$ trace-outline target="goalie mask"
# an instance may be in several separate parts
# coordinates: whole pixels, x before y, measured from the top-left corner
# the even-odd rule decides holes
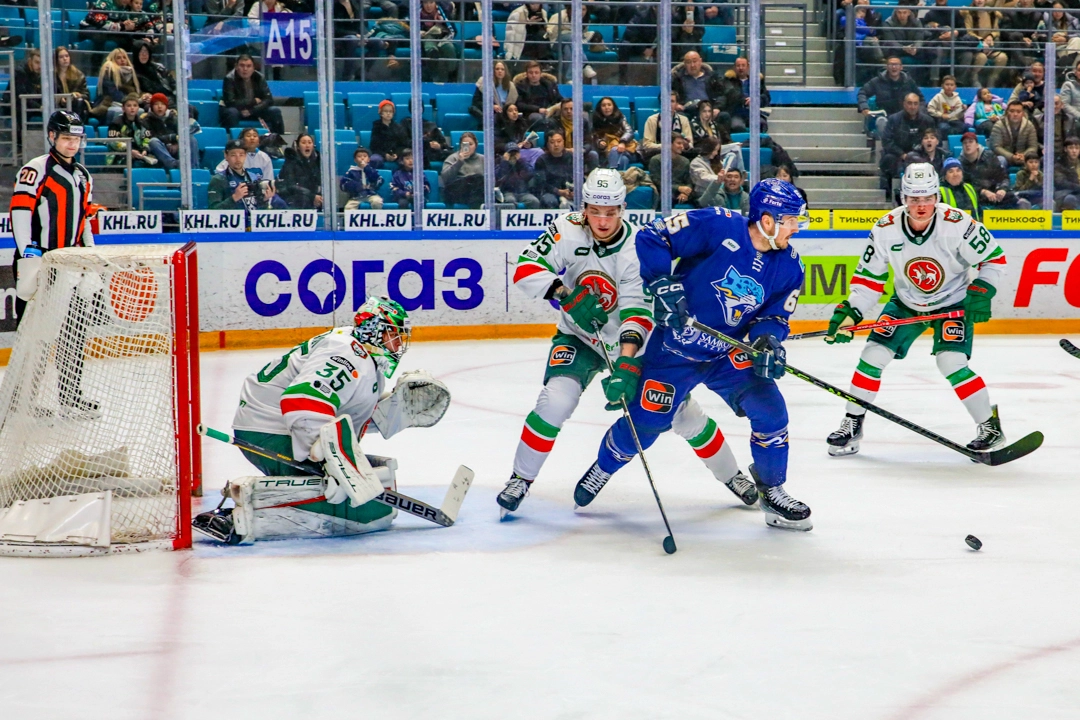
[[[386,298],[370,297],[361,307],[355,316],[353,334],[356,339],[361,342],[378,361],[386,377],[391,377],[408,347],[411,337],[411,323],[405,310],[398,303]]]

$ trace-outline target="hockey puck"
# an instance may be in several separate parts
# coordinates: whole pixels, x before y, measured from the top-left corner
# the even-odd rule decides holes
[[[981,549],[982,545],[982,541],[975,536],[969,534],[965,539],[965,541],[970,548],[977,551]]]
[[[664,551],[668,554],[674,554],[677,550],[673,537],[669,535],[664,539],[663,544]]]

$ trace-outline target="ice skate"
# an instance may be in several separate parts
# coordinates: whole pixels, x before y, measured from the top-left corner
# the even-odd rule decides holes
[[[754,505],[758,499],[758,493],[756,487],[753,482],[740,471],[730,479],[724,483],[742,502],[748,506]]]
[[[589,505],[612,476],[600,468],[598,463],[594,463],[579,481],[575,489],[574,496],[575,506],[580,508]]]
[[[502,492],[497,496],[497,502],[500,507],[500,519],[504,519],[509,514],[517,510],[523,499],[528,495],[531,481],[524,478],[514,472]]]
[[[811,510],[806,504],[791,497],[785,490],[783,485],[773,486],[766,486],[761,483],[755,471],[755,466],[751,464],[750,469],[751,474],[754,478],[761,501],[761,508],[765,515],[765,520],[767,525],[781,529],[804,531],[810,531],[813,526],[810,518]]]
[[[966,445],[968,449],[978,452],[989,452],[1003,445],[1007,441],[1001,428],[997,405],[992,405],[992,416],[986,421],[977,425],[977,437]]]
[[[865,415],[853,415],[849,413],[845,417],[839,429],[828,436],[827,440],[828,446],[828,451],[831,456],[837,457],[854,454],[859,451],[860,441],[863,436],[863,426]]]
[[[192,528],[221,542],[231,545],[239,544],[241,537],[234,532],[232,514],[233,508],[219,508],[199,514],[192,520]]]

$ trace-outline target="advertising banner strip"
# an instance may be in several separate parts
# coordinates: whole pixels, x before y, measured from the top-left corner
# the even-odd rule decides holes
[[[3,212],[0,215],[0,238],[9,238],[13,237],[11,227],[9,212]]]
[[[1029,230],[1051,230],[1053,225],[1052,210],[999,210],[985,209],[983,215],[983,222],[988,229]]]
[[[844,210],[832,210],[832,229],[870,230],[887,212],[882,210]]]
[[[213,233],[244,232],[246,225],[246,214],[244,210],[183,210],[180,214],[180,226],[182,232]]]
[[[344,211],[344,231],[361,231],[378,230],[394,232],[413,231],[412,214],[411,210],[391,210],[357,209]]]
[[[97,234],[101,235],[139,233],[145,234],[162,232],[162,213],[158,211],[102,211],[97,214],[98,227]]]
[[[315,230],[317,226],[317,212],[313,209],[288,209],[284,210],[256,210],[251,212],[251,230],[257,232],[261,231],[286,232],[307,232]]]
[[[423,215],[424,230],[437,231],[485,230],[490,229],[490,216],[488,210],[433,210],[425,209]]]
[[[831,217],[830,210],[826,209],[809,209],[810,230],[826,230],[831,228]]]
[[[1080,230],[1080,211],[1074,210],[1066,210],[1061,213],[1061,230],[1071,230],[1073,231]]]

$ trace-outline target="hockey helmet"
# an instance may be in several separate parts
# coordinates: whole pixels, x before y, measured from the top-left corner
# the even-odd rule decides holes
[[[398,364],[408,348],[411,338],[411,322],[406,312],[400,304],[385,297],[373,297],[368,298],[355,315],[353,334],[358,341],[365,345],[374,357],[385,360],[383,368],[384,375],[388,378],[392,376]]]
[[[583,205],[611,206],[620,206],[624,205],[626,194],[625,184],[619,172],[610,168],[596,168],[587,176],[582,193],[582,199]]]
[[[915,197],[938,195],[939,191],[939,178],[933,165],[929,163],[913,163],[906,168],[901,181],[901,193],[902,199],[910,196]]]
[[[61,134],[80,137],[82,141],[81,147],[85,145],[85,129],[82,121],[80,117],[74,113],[64,110],[57,110],[51,114],[47,124],[47,134],[55,133],[57,137]],[[55,140],[51,138],[49,143],[55,145]]]
[[[756,184],[749,194],[749,221],[758,223],[766,212],[779,223],[783,217],[790,216],[797,218],[800,230],[806,229],[810,226],[806,202],[797,188],[789,182],[775,178],[768,178]]]

